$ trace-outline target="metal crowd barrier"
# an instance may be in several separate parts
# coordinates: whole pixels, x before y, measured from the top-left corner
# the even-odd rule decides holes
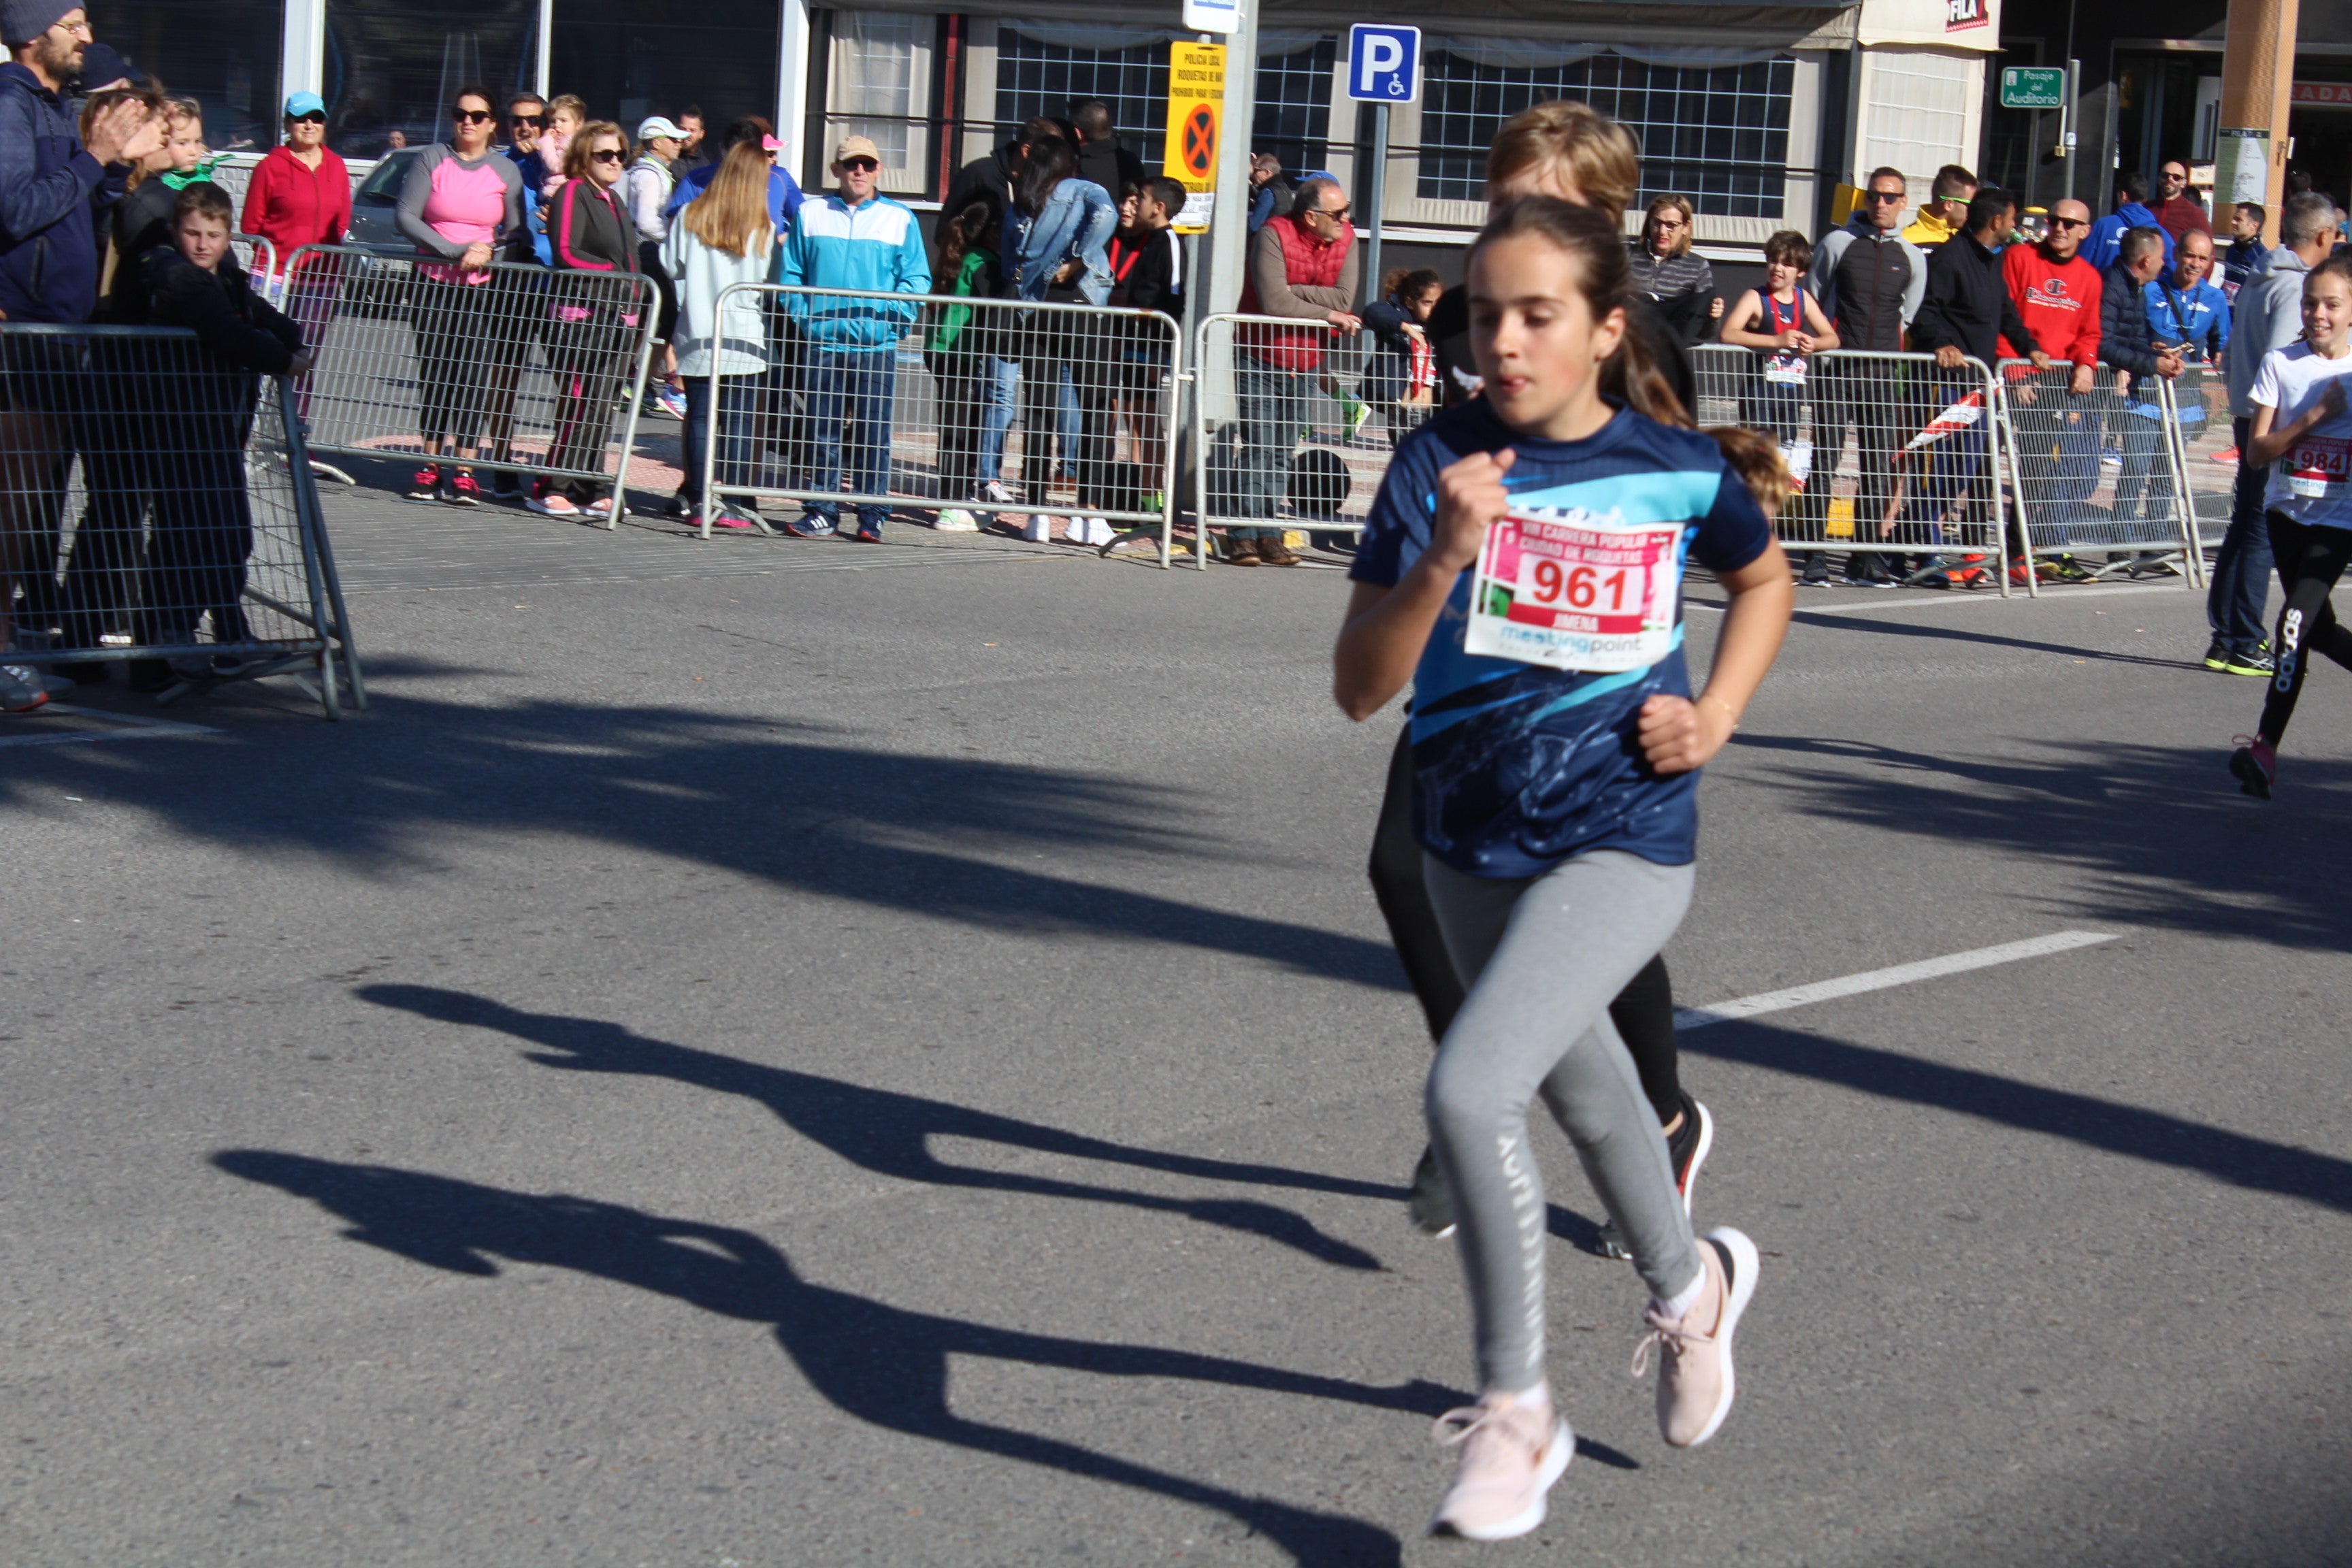
[[[207,352],[189,329],[0,323],[0,374],[6,386],[6,412],[0,412],[0,621],[13,620],[14,646],[0,637],[0,663],[29,665],[52,676],[59,664],[165,660],[160,701],[230,681],[288,675],[320,702],[327,719],[367,704],[363,682],[289,383],[240,369]]]
[[[2153,376],[2126,387],[2130,378],[2105,364],[2097,368],[2091,391],[2074,393],[2074,366],[2062,363],[2040,372],[2024,361],[2003,361],[2000,368],[2003,425],[2011,433],[2007,477],[2019,542],[2028,559],[2064,557],[2091,579],[2178,574],[2186,590],[2202,585],[2204,576],[2180,416],[2184,398],[2202,400],[2221,388],[2210,367],[2191,366],[2179,383]],[[2029,591],[2039,595],[2038,571],[2030,574]]]
[[[238,233],[231,236],[231,248],[237,261],[252,278],[257,292],[268,291],[268,297],[275,302],[274,286],[278,279],[278,257],[274,243],[265,237]]]
[[[727,349],[766,368],[715,377],[717,395],[705,399],[688,474],[704,538],[727,497],[756,503],[744,518],[772,533],[754,508],[761,498],[837,508],[845,531],[860,509],[967,512],[1003,531],[1018,531],[1008,519],[1103,522],[1116,536],[1095,543],[1105,552],[1129,539],[1156,536],[1164,567],[1173,552],[1176,389],[1184,373],[1179,324],[1156,310],[749,284],[725,289],[717,309],[723,321],[730,299],[756,299],[763,333],[758,343],[730,340]]]
[[[1228,313],[1209,315],[1199,324],[1194,358],[1196,386],[1192,461],[1199,533],[1198,563],[1206,569],[1210,531],[1240,528],[1360,533],[1395,444],[1430,417],[1434,409],[1389,400],[1368,383],[1368,337],[1312,320]]]
[[[1992,371],[1972,357],[1955,368],[1938,367],[1934,354],[1836,351],[1780,361],[1746,348],[1705,343],[1691,350],[1700,406],[1693,413],[1700,426],[1746,425],[1773,436],[1801,488],[1782,510],[1777,530],[1785,548],[1804,565],[1818,553],[1885,559],[1902,582],[1924,581],[1941,572],[1956,584],[2010,590],[2002,555],[1999,478],[2007,434],[2000,427]]]
[[[655,286],[641,275],[553,270],[527,263],[495,262],[467,282],[447,264],[378,247],[303,247],[290,258],[289,310],[320,351],[301,393],[312,451],[362,458],[398,458],[613,489],[613,504],[581,516],[613,527],[625,510],[625,480],[652,352],[656,312]],[[431,456],[446,445],[456,456]]]

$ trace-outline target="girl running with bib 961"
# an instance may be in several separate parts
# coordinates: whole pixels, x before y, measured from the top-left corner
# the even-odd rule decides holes
[[[2338,254],[2311,268],[2302,290],[2303,339],[2263,357],[2249,395],[2253,416],[2244,461],[2271,469],[2263,505],[2274,561],[2286,595],[2273,640],[2276,662],[2256,734],[2241,740],[2230,764],[2244,793],[2268,799],[2276,782],[2276,748],[2295,708],[2313,651],[2352,669],[2352,632],[2336,621],[2328,596],[2352,559],[2352,410],[2347,410],[2347,376],[2352,376],[2352,256]]]
[[[1539,1094],[1571,1141],[1652,1296],[1635,1371],[1660,1350],[1659,1418],[1667,1443],[1689,1447],[1715,1435],[1733,1403],[1732,1335],[1757,1284],[1757,1248],[1728,1227],[1696,1239],[1679,1198],[1664,1137],[1609,1013],[1609,1004],[1669,939],[1688,904],[1694,879],[1696,772],[1725,743],[1779,649],[1794,594],[1769,520],[1733,463],[1778,478],[1769,441],[1753,431],[1693,432],[1626,325],[1630,268],[1615,225],[1587,208],[1532,196],[1496,214],[1469,254],[1472,342],[1485,395],[1446,412],[1402,443],[1383,482],[1351,574],[1357,584],[1335,656],[1335,697],[1351,718],[1369,718],[1412,680],[1415,826],[1438,925],[1468,996],[1446,1033],[1427,1085],[1426,1118],[1452,1195],[1473,1310],[1482,1399],[1441,1421],[1462,1454],[1433,1531],[1492,1541],[1532,1531],[1574,1444],[1553,1409],[1544,1361],[1546,1203],[1525,1130],[1528,1103]],[[1684,662],[1679,587],[1686,556],[1710,567],[1731,595],[1708,684],[1694,703]]]

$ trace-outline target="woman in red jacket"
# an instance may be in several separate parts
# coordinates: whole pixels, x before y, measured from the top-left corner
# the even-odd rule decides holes
[[[348,232],[352,213],[352,185],[344,161],[324,145],[326,109],[319,94],[304,91],[289,95],[284,108],[285,142],[268,153],[253,170],[243,206],[242,231],[269,239],[281,274],[268,279],[265,288],[301,328],[304,342],[316,347],[323,344],[335,298],[338,275],[330,258],[311,258],[289,279],[282,275],[299,247],[340,242]],[[302,395],[302,415],[308,417],[308,386]]]
[[[580,127],[567,149],[563,181],[548,205],[545,221],[556,279],[550,292],[549,358],[559,393],[555,432],[546,466],[552,469],[601,469],[604,447],[612,435],[612,409],[633,371],[643,300],[625,281],[589,282],[586,274],[637,274],[639,265],[635,229],[614,191],[629,156],[628,142],[616,123],[594,121]],[[543,479],[527,507],[544,515],[608,517],[613,501],[593,480]],[[563,273],[583,275],[567,287]]]

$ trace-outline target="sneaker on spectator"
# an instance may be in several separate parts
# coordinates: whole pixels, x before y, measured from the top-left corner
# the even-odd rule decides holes
[[[529,493],[520,473],[510,469],[501,469],[493,474],[487,498],[496,504],[517,506],[523,505]]]
[[[1106,518],[1099,516],[1089,516],[1084,520],[1084,531],[1082,542],[1092,547],[1097,547],[1110,543],[1117,536],[1117,532]]]
[[[2010,585],[2016,587],[2029,587],[2032,572],[2029,563],[2022,557],[2011,561],[2007,570]]]
[[[1037,512],[1030,515],[1021,535],[1024,542],[1051,542],[1054,535],[1055,519],[1051,514]]]
[[[683,422],[688,416],[687,396],[682,389],[665,384],[656,393],[656,401],[659,410],[669,417]]]
[[[550,489],[544,493],[531,496],[525,502],[526,509],[539,515],[562,518],[573,518],[579,516],[581,509],[561,491]]]
[[[2240,676],[2268,678],[2276,674],[2276,658],[2264,647],[2250,652],[2229,654],[2221,668],[2228,673]],[[2209,656],[2208,667],[2212,668]]]
[[[713,511],[710,521],[712,529],[737,531],[754,531],[760,527],[759,521],[733,503],[729,503]]]
[[[2241,461],[2241,454],[2239,447],[2233,446],[2229,448],[2210,455],[2210,460],[2218,464],[2234,464]]]
[[[413,479],[411,486],[404,498],[410,501],[423,503],[437,502],[440,499],[441,469],[436,466],[427,466],[418,470]]]
[[[581,515],[592,516],[600,520],[609,519],[613,515],[614,498],[607,496],[599,496],[576,504]]]
[[[1354,393],[1345,388],[1336,388],[1333,395],[1343,412],[1345,422],[1345,437],[1348,442],[1352,443],[1371,416],[1371,407]]]
[[[980,498],[991,506],[1000,508],[1014,508],[1020,504],[1011,489],[1000,480],[990,480],[982,487]]]
[[[2123,460],[2123,455],[2119,447],[2112,446],[2103,446],[2099,454],[2099,461],[2103,467],[2121,468]]]
[[[48,691],[37,670],[28,665],[0,665],[0,712],[19,713],[34,711],[50,700]]]
[[[972,512],[961,508],[947,508],[940,510],[934,524],[935,531],[962,532],[979,531],[981,525]]]
[[[446,482],[439,499],[446,504],[464,507],[474,507],[479,504],[482,492],[470,470],[459,470]]]

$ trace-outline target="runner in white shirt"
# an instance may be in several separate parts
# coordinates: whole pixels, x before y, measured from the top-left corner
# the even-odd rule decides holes
[[[2247,795],[2269,799],[2276,778],[2276,749],[2294,711],[2305,679],[2307,653],[2316,651],[2352,669],[2352,632],[2336,621],[2328,595],[2352,559],[2352,410],[2347,410],[2347,377],[2352,377],[2352,255],[2338,254],[2311,268],[2301,300],[2304,339],[2264,357],[2249,396],[2254,411],[2245,461],[2271,467],[2264,510],[2275,562],[2288,593],[2274,638],[2277,661],[2257,733],[2233,752],[2230,767]]]

